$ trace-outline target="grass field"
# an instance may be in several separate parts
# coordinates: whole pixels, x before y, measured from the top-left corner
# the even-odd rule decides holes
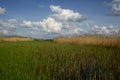
[[[120,80],[120,49],[118,48],[110,47],[106,47],[95,45],[87,44],[89,45],[82,45],[84,44],[79,45],[63,43],[58,43],[51,41],[37,40],[39,41],[31,41],[11,42],[0,42],[0,80]]]

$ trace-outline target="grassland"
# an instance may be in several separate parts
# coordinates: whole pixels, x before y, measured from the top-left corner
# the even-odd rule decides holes
[[[38,40],[36,41],[31,41],[11,42],[0,42],[0,80],[119,80],[120,78],[120,49],[116,47],[109,47],[96,45],[88,44],[86,45],[82,44],[80,45],[63,43],[59,43],[51,41]]]

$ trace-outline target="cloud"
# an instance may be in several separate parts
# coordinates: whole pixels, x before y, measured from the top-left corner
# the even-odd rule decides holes
[[[120,2],[120,0],[113,0],[113,2]]]
[[[23,22],[21,23],[21,27],[22,26],[26,28],[30,28],[32,30],[37,30],[39,27],[39,29],[43,29],[43,31],[50,32],[57,32],[61,31],[62,25],[62,23],[61,22],[57,22],[54,18],[50,17],[46,18],[48,19],[43,19],[43,21],[34,22],[25,20],[23,20]]]
[[[4,14],[6,10],[6,8],[4,8],[0,7],[0,14]]]
[[[110,7],[111,7],[112,12],[110,13],[109,14],[109,15],[116,16],[120,16],[120,0],[113,0],[113,1],[109,3],[107,2],[104,4],[106,5]]]
[[[22,26],[28,27],[32,27],[32,22],[30,21],[23,20],[23,22]]]
[[[44,20],[40,22],[40,26],[42,26],[45,31],[50,32],[57,32],[61,31],[62,25],[62,23],[61,22],[57,22],[54,18],[50,17],[46,18],[48,19],[44,19]]]
[[[10,34],[14,33],[14,31],[19,24],[17,20],[15,19],[10,19],[6,20],[0,20],[0,35],[12,35]]]
[[[64,21],[78,22],[84,21],[86,18],[82,15],[77,12],[72,11],[74,10],[67,9],[63,9],[59,6],[51,5],[50,6],[51,11],[55,13],[56,14],[52,14],[51,16],[59,20]]]
[[[82,34],[80,33],[85,31],[81,28],[80,27],[81,22],[87,19],[84,17],[84,16],[77,12],[75,12],[72,10],[68,9],[64,9],[59,6],[51,5],[50,6],[50,10],[54,13],[49,16],[49,17],[53,18],[55,21],[60,22],[62,23],[61,32],[58,34],[63,35],[70,35],[68,36],[73,35],[75,35]]]
[[[0,35],[6,35],[10,32],[9,31],[4,29],[5,30],[0,30]]]
[[[50,9],[53,13],[51,14],[46,18],[40,21],[36,21],[36,22],[28,20],[23,20],[22,22],[18,22],[16,19],[0,20],[0,29],[1,33],[7,34],[12,33],[13,35],[13,33],[25,35],[34,35],[34,36],[39,34],[39,37],[41,34],[41,36],[45,35],[47,37],[52,37],[59,36],[64,35],[62,36],[78,35],[85,31],[84,29],[80,28],[80,26],[81,22],[85,20],[86,18],[82,15],[79,13],[69,9],[62,9],[60,6],[50,5]],[[11,32],[12,29],[21,29],[21,31],[19,30],[17,32],[17,30],[13,32],[12,30]],[[4,31],[7,30],[6,32]]]
[[[7,29],[16,28],[17,24],[18,26],[18,21],[15,19],[10,19],[6,20],[0,20],[0,27],[3,28]]]
[[[92,34],[106,35],[115,35],[120,33],[120,28],[116,28],[118,27],[114,28],[116,27],[111,25],[107,26],[103,26],[95,25],[91,27],[91,30]]]
[[[32,31],[34,31],[38,30],[39,27],[40,29],[40,22],[34,22],[26,20],[22,20],[24,21],[21,23],[19,23],[19,26],[24,28],[28,28]]]
[[[50,9],[53,13],[46,18],[41,21],[34,22],[30,21],[23,20],[22,26],[27,27],[25,28],[30,28],[32,30],[36,30],[41,29],[42,33],[44,34],[44,33],[48,34],[48,33],[60,35],[70,35],[79,34],[84,31],[84,30],[79,27],[79,24],[81,24],[81,22],[85,20],[85,17],[84,17],[80,14],[77,12],[72,11],[74,10],[67,9],[63,9],[59,6],[50,5]],[[33,34],[33,31],[32,32]]]

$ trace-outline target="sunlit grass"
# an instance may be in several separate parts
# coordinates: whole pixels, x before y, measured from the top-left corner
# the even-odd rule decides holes
[[[79,44],[90,45],[88,44],[93,45],[105,46],[110,47],[119,47],[120,49],[120,37],[112,37],[108,36],[110,37],[100,36],[81,36],[77,37],[69,37],[71,38],[65,37],[59,37],[53,40],[56,42],[65,43]]]
[[[0,80],[118,80],[120,79],[119,75],[120,71],[120,49],[118,48],[110,47],[106,47],[95,45],[90,45],[92,44],[86,45],[81,44],[83,45],[68,44],[58,43],[51,41],[45,41],[42,40],[38,41],[33,41],[23,42],[25,41],[19,42],[1,42],[0,45]]]

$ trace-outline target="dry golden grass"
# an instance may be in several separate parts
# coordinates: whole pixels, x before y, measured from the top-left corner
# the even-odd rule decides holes
[[[110,37],[96,36],[82,36],[78,37],[73,37],[69,38],[65,37],[59,37],[54,39],[55,42],[64,43],[68,43],[77,44],[90,45],[98,45],[112,47],[119,47],[120,49],[120,37]]]
[[[14,37],[0,37],[0,42],[5,41],[33,41],[33,39],[32,38],[22,37],[18,37],[14,36],[16,37],[12,36]]]

